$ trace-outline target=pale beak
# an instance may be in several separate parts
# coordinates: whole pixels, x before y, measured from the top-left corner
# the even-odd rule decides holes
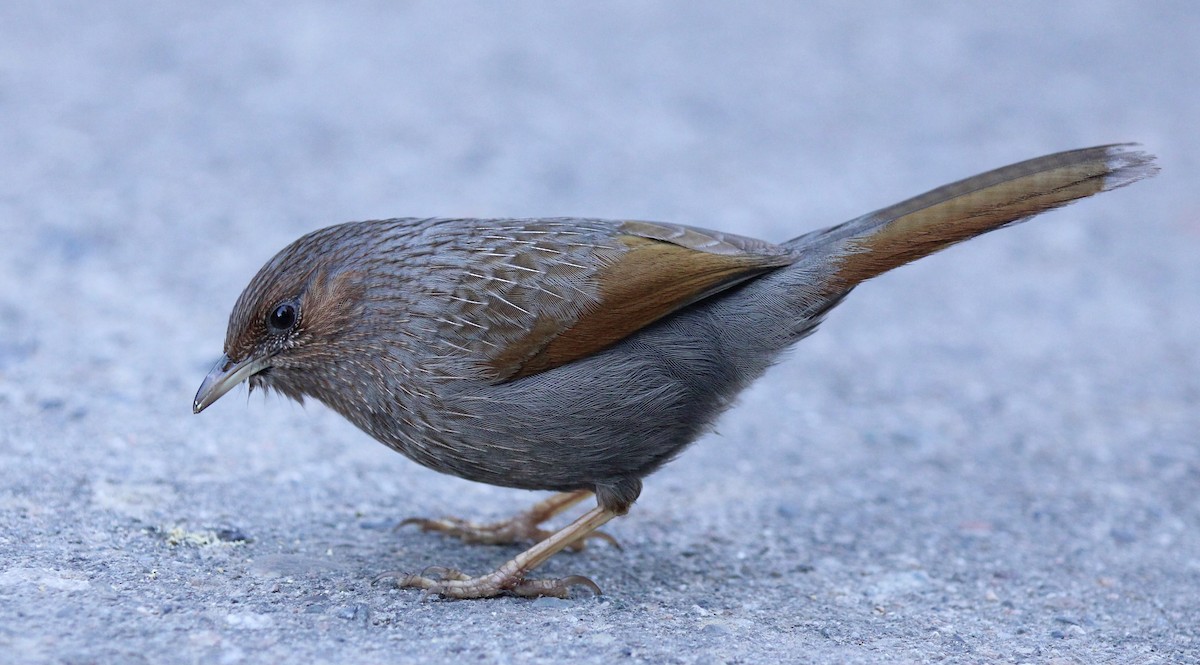
[[[240,362],[235,363],[224,354],[212,368],[202,383],[195,397],[193,408],[195,415],[199,413],[248,377],[271,366],[271,358],[248,358]]]

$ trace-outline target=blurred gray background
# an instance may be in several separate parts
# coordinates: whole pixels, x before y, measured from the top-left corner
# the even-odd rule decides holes
[[[1200,11],[1193,2],[1066,2],[235,3],[0,3],[0,662],[607,662],[700,663],[825,662],[1183,663],[1200,661],[1200,162]],[[428,472],[377,444],[322,407],[231,395],[195,418],[190,399],[221,348],[227,314],[242,287],[265,260],[301,233],[342,220],[417,215],[630,217],[683,222],[781,241],[981,171],[1059,149],[1137,140],[1161,157],[1162,175],[937,255],[862,287],[682,458],[651,478],[632,514],[610,526],[625,551],[600,544],[549,563],[548,575],[588,574],[606,591],[599,599],[444,602],[369,584],[375,573],[444,564],[483,572],[516,552],[390,528],[408,515],[501,518],[542,496],[478,485]]]

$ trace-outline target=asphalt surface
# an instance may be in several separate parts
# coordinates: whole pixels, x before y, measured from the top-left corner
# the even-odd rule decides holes
[[[1200,663],[1200,69],[1200,13],[1195,4],[1087,1],[996,3],[370,3],[0,3],[0,662],[141,663],[651,662],[656,663]],[[651,478],[632,513],[610,526],[623,551],[602,544],[549,562],[547,575],[587,574],[605,590],[600,598],[446,602],[369,583],[376,573],[442,564],[482,572],[519,550],[469,545],[393,526],[409,515],[502,518],[542,495],[477,485],[426,471],[374,442],[323,407],[231,394],[197,418],[191,396],[221,350],[227,314],[242,287],[267,258],[301,233],[338,221],[395,216],[598,216],[676,221],[782,241],[983,170],[1059,149],[1136,140],[1160,156],[1161,175],[907,266],[860,288],[687,453]]]

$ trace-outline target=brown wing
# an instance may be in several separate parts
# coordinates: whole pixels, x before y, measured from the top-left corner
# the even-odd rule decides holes
[[[512,301],[518,321],[524,318],[522,330],[488,355],[488,365],[498,380],[510,380],[542,372],[596,352],[682,307],[771,269],[793,263],[794,257],[786,249],[766,242],[682,226],[637,221],[615,222],[593,252],[581,257],[577,253],[568,259],[576,269],[559,276],[556,292],[570,295],[572,308],[541,294],[559,297],[544,288],[522,292],[541,299],[534,302]],[[542,274],[554,267],[554,259],[547,259],[541,267]]]

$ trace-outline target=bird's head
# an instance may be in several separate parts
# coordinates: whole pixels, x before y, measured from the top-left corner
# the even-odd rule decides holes
[[[339,349],[356,328],[355,322],[361,316],[363,288],[362,272],[356,268],[354,243],[348,241],[343,224],[305,235],[280,252],[260,270],[241,294],[230,316],[223,354],[204,380],[195,397],[192,410],[197,414],[243,381],[248,381],[251,388],[270,388],[296,400],[320,392],[324,370],[337,360]]]

